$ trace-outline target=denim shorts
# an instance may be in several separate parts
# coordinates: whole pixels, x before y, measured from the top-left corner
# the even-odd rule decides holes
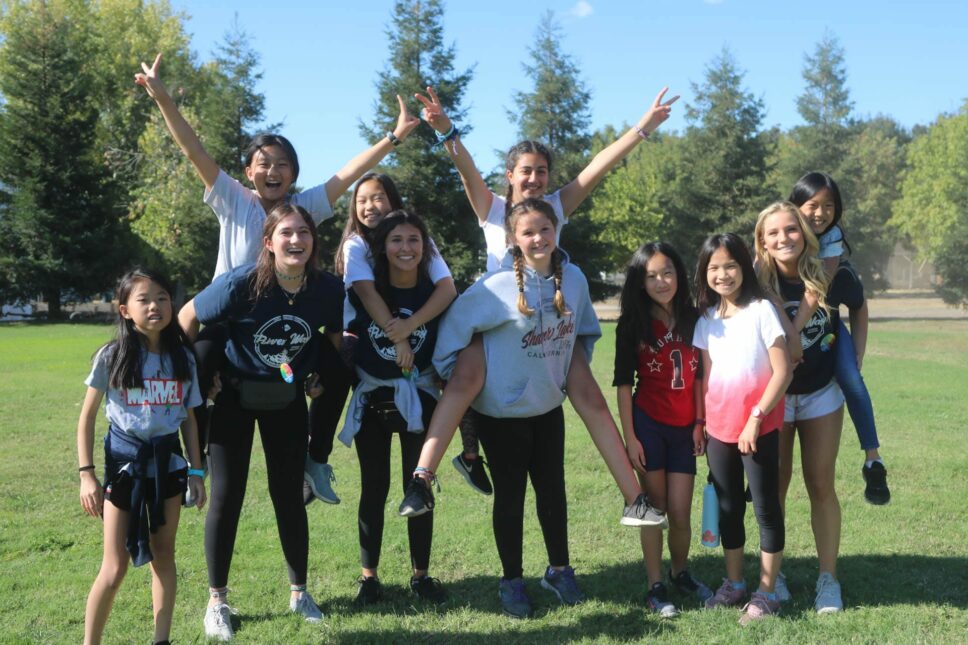
[[[807,420],[825,416],[835,411],[844,404],[844,398],[841,389],[834,379],[829,384],[814,392],[802,394],[793,394],[787,393],[785,397],[784,418],[784,423],[792,423],[799,420]]]

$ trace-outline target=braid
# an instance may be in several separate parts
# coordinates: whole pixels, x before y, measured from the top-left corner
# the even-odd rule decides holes
[[[556,247],[552,255],[552,261],[555,289],[554,302],[559,318],[570,313],[565,302],[561,288],[563,268],[562,264],[562,252]]]
[[[524,265],[523,255],[519,247],[515,246],[512,249],[512,253],[514,264],[515,277],[518,289],[518,295],[517,306],[519,311],[528,318],[534,314],[534,310],[529,307],[525,296],[525,292],[523,270],[523,263]]]

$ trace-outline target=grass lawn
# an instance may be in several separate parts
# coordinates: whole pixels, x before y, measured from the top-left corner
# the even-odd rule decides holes
[[[232,605],[240,610],[237,643],[400,642],[522,643],[675,641],[682,642],[968,642],[968,451],[963,434],[968,416],[968,324],[964,321],[892,321],[872,324],[865,376],[873,395],[893,499],[885,508],[865,504],[860,470],[863,458],[849,420],[845,423],[837,482],[844,516],[839,572],[847,611],[818,618],[812,608],[816,563],[806,495],[797,467],[788,506],[785,571],[794,597],[779,618],[740,629],[735,611],[698,611],[695,601],[673,598],[686,610],[674,621],[661,620],[644,610],[645,582],[637,531],[619,526],[622,498],[575,414],[568,408],[567,468],[572,563],[590,602],[578,607],[560,607],[537,583],[546,558],[530,495],[525,530],[525,573],[537,616],[519,623],[501,615],[496,591],[500,568],[490,526],[490,500],[471,491],[448,464],[442,467],[432,571],[451,591],[452,603],[439,611],[413,603],[406,586],[409,576],[405,523],[394,515],[402,493],[396,486],[388,500],[381,573],[388,600],[360,612],[351,605],[359,572],[356,520],[359,480],[355,451],[337,445],[333,459],[342,505],[313,504],[308,508],[311,536],[309,588],[328,617],[322,624],[308,625],[287,613],[288,583],[265,481],[265,467],[257,441],[230,581]],[[0,326],[0,643],[74,643],[82,641],[84,601],[101,562],[101,523],[84,516],[78,503],[75,430],[91,354],[113,331],[107,326]],[[183,512],[178,543],[179,589],[172,639],[180,643],[203,642],[202,613],[208,597],[203,547],[203,514]],[[148,567],[129,571],[106,629],[106,643],[151,642],[151,605]],[[715,588],[724,574],[721,551],[699,547],[700,494],[694,496],[692,572]],[[594,370],[610,401],[614,325],[607,325],[594,360]],[[757,569],[755,520],[747,509],[747,579],[751,584]],[[95,450],[99,474],[104,458]],[[101,418],[98,440],[106,428]]]

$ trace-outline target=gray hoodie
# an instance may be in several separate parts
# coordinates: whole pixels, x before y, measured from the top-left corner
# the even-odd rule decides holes
[[[566,261],[563,266],[562,289],[569,314],[559,317],[554,305],[554,279],[542,277],[529,268],[524,269],[525,294],[528,304],[536,312],[529,318],[517,309],[518,292],[512,258],[508,254],[499,270],[485,274],[453,303],[441,321],[433,361],[442,378],[450,379],[459,351],[469,345],[474,334],[482,331],[486,369],[484,388],[471,406],[477,411],[492,417],[523,418],[544,414],[561,404],[565,397],[564,388],[576,338],[582,342],[589,360],[596,340],[602,335],[589,295],[587,281],[579,269]]]

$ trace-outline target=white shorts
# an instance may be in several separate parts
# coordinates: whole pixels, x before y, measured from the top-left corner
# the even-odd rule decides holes
[[[784,423],[790,423],[800,420],[807,420],[825,416],[835,411],[844,404],[844,398],[841,389],[834,379],[829,384],[814,392],[802,394],[786,394],[784,404]]]

